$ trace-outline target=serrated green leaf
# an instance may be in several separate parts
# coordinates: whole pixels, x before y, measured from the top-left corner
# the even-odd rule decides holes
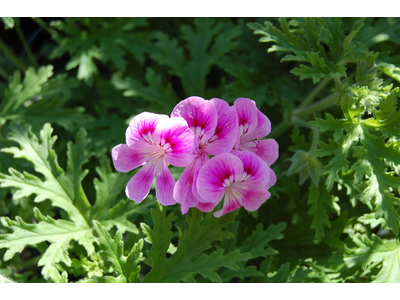
[[[0,186],[5,187],[15,187],[19,190],[12,196],[16,199],[34,194],[36,194],[35,201],[40,202],[49,199],[53,205],[64,209],[68,214],[71,219],[82,227],[88,227],[86,219],[75,205],[77,200],[75,195],[70,195],[65,191],[70,191],[70,184],[66,183],[64,170],[58,165],[56,152],[52,148],[56,140],[57,136],[51,136],[53,130],[50,124],[45,124],[40,133],[40,140],[32,132],[29,126],[22,126],[13,124],[12,130],[9,134],[9,139],[18,143],[20,148],[14,147],[2,149],[2,151],[13,154],[14,158],[24,158],[33,163],[34,169],[44,176],[44,181],[33,175],[28,173],[21,173],[13,169],[9,169],[10,175],[0,174]],[[80,182],[87,173],[83,172],[79,172],[73,175],[78,177],[73,180],[79,189]],[[68,162],[73,165],[73,160]],[[82,130],[80,135],[84,134]],[[88,158],[84,158],[84,162]]]
[[[252,235],[247,238],[243,243],[240,248],[241,252],[246,252],[251,254],[254,258],[261,257],[265,257],[277,252],[272,248],[268,247],[268,243],[273,240],[280,240],[285,236],[281,232],[286,229],[286,222],[281,222],[279,223],[270,225],[267,229],[263,230],[263,226],[261,223],[257,225],[256,229],[253,231]]]
[[[49,265],[46,279],[50,279],[53,283],[68,283],[68,273],[65,271],[61,272],[63,273],[61,275],[58,270],[53,266],[50,266]]]
[[[39,244],[45,241],[51,243],[38,263],[39,266],[44,266],[42,273],[45,278],[48,278],[52,269],[51,267],[60,262],[70,265],[71,261],[67,250],[71,240],[75,240],[87,249],[88,256],[94,252],[94,245],[93,247],[94,238],[89,227],[81,227],[77,224],[69,221],[61,220],[56,220],[48,216],[43,216],[37,208],[35,208],[35,214],[39,221],[37,224],[28,224],[18,217],[13,221],[6,217],[1,218],[3,226],[10,228],[14,232],[10,234],[5,234],[0,236],[0,248],[6,248],[8,249],[4,256],[4,260],[10,260],[16,253],[20,253],[26,246]]]
[[[318,188],[313,185],[311,185],[309,189],[309,195],[307,204],[311,205],[311,209],[307,213],[313,217],[311,226],[315,231],[315,243],[319,244],[322,240],[325,235],[325,231],[324,227],[331,228],[331,224],[328,213],[330,211],[335,211],[339,216],[340,212],[340,207],[336,202],[339,200],[333,194],[328,194],[321,183]]]
[[[141,251],[143,247],[143,239],[139,240],[133,247],[128,256],[123,256],[124,246],[121,231],[117,231],[113,239],[108,232],[106,228],[96,221],[93,221],[94,228],[98,236],[98,239],[104,250],[100,253],[104,260],[111,263],[117,275],[117,278],[124,278],[124,282],[139,282],[139,272],[141,268],[138,264],[142,256]]]
[[[29,100],[38,95],[42,88],[42,87],[49,79],[53,74],[53,68],[52,64],[47,66],[43,66],[36,72],[33,67],[28,68],[25,73],[25,77],[22,83],[21,80],[21,73],[18,71],[15,72],[13,76],[9,78],[9,82],[8,87],[5,92],[4,98],[0,106],[0,116],[4,118],[10,110],[15,110],[25,102]]]
[[[373,277],[373,282],[385,283],[398,282],[400,281],[400,248],[396,240],[384,240],[375,235],[374,234],[369,238],[358,233],[350,236],[357,247],[353,248],[346,248],[345,253],[336,255],[332,257],[331,262],[338,262],[343,261],[349,269],[356,266],[360,266],[363,270],[372,268],[380,264],[383,265],[377,275]]]

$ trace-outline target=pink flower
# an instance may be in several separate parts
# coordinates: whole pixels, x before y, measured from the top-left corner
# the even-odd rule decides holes
[[[126,144],[120,144],[113,148],[112,153],[113,162],[116,170],[122,172],[127,172],[140,166],[142,166],[138,173],[133,176],[128,183],[125,191],[128,198],[139,203],[148,195],[155,175],[156,175],[156,196],[159,202],[163,205],[172,205],[177,203],[173,197],[173,191],[175,182],[167,166],[167,163],[178,167],[184,167],[189,165],[197,155],[195,151],[198,147],[198,142],[195,136],[184,119],[179,117],[175,118],[170,118],[165,115],[160,115],[147,112],[143,112],[132,119],[126,132]]]
[[[279,156],[278,149],[279,147],[277,142],[273,139],[268,139],[260,140],[268,135],[271,131],[271,124],[269,119],[263,113],[258,110],[254,101],[248,98],[239,98],[233,103],[237,113],[239,128],[239,132],[236,144],[235,149],[242,151],[248,151],[253,152],[266,162],[269,166],[275,162]]]
[[[270,196],[268,190],[276,181],[275,175],[266,163],[253,153],[237,151],[235,155],[231,153],[221,154],[212,158],[212,159],[205,163],[199,173],[197,183],[197,187],[206,203],[200,203],[195,207],[204,212],[211,212],[221,201],[224,197],[224,203],[222,209],[214,213],[214,217],[219,217],[225,214],[242,207],[249,211],[256,211]]]
[[[237,139],[238,124],[235,110],[224,101],[216,98],[209,100],[204,100],[203,98],[193,96],[182,101],[176,106],[171,114],[171,117],[183,117],[187,122],[189,127],[195,134],[198,140],[198,144],[197,155],[195,159],[190,165],[186,167],[176,183],[173,194],[176,201],[181,204],[182,213],[185,214],[190,207],[195,207],[200,202],[205,201],[199,194],[196,183],[199,172],[202,166],[209,160],[208,155],[216,155],[231,151]]]

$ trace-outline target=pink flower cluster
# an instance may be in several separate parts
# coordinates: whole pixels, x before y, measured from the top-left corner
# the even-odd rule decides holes
[[[141,166],[143,167],[131,178],[126,187],[126,194],[128,198],[139,203],[148,195],[155,175],[156,177],[156,196],[161,205],[173,205],[179,202],[183,214],[187,213],[190,207],[195,207],[204,212],[210,212],[224,199],[223,208],[213,214],[216,218],[242,207],[249,211],[255,211],[270,197],[269,188],[275,184],[276,177],[270,166],[278,157],[278,143],[273,139],[262,139],[271,132],[271,124],[268,118],[257,109],[255,102],[247,98],[238,98],[231,107],[223,100],[215,98],[208,100],[194,96],[181,101],[173,110],[170,116],[144,112],[132,119],[126,132],[126,143],[115,146],[112,151],[112,158],[116,171],[127,172]],[[167,166],[186,167],[176,183]]]

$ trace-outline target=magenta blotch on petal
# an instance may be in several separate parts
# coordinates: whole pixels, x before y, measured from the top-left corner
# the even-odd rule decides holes
[[[214,157],[206,163],[200,171],[197,182],[197,188],[201,196],[204,203],[218,201],[225,192],[228,185],[232,182],[240,180],[243,174],[243,164],[241,160],[233,154],[225,153]]]
[[[217,123],[217,112],[215,107],[210,100],[205,100],[200,97],[193,96],[186,99],[178,103],[173,110],[170,117],[180,117],[184,118],[187,122],[190,129],[194,132],[197,137],[199,141],[199,145],[201,145],[208,141],[214,133]]]
[[[199,203],[197,208],[203,211],[210,211],[224,198],[224,203],[222,209],[214,213],[214,217],[218,217],[244,206],[248,210],[255,210],[271,196],[267,189],[270,176],[270,168],[259,158],[254,153],[248,152],[237,151],[237,156],[231,153],[223,154],[214,157],[204,165],[199,174],[197,182],[197,187],[204,200],[208,199],[210,203]]]
[[[164,160],[171,165],[179,167],[184,167],[188,165],[193,161],[197,154],[198,142],[192,131],[188,127],[187,122],[181,116],[160,121],[154,133],[154,142],[162,148],[164,152]]]
[[[168,115],[162,115],[146,112],[142,112],[144,113],[139,114],[132,119],[127,129],[126,134],[126,142],[129,147],[133,149],[142,148],[146,148],[153,144],[153,134],[156,129],[158,123],[163,120],[169,119]]]

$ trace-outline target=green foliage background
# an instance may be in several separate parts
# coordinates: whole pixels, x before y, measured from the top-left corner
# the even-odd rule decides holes
[[[1,18],[0,39],[0,216],[0,282],[362,282],[400,282],[399,210],[400,174],[400,112],[398,108],[400,73],[400,20],[396,18],[206,18]],[[238,97],[247,97],[256,101],[258,108],[270,118],[273,129],[271,135],[280,144],[280,157],[273,167],[278,179],[271,191],[273,196],[256,212],[236,211],[217,219],[194,209],[182,217],[178,205],[165,208],[157,204],[153,191],[139,206],[124,195],[125,184],[136,171],[125,174],[115,172],[110,161],[110,152],[113,146],[124,142],[126,127],[132,117],[143,111],[168,114],[179,101],[194,95],[208,99],[221,98],[231,103]],[[171,167],[176,180],[183,169]]]

